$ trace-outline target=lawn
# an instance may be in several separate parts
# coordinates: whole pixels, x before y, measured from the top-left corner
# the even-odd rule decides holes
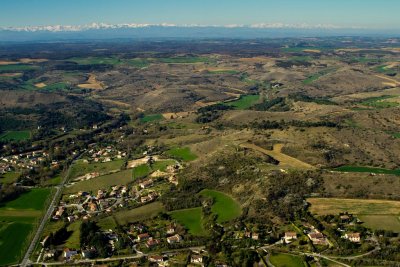
[[[207,234],[202,224],[202,208],[200,207],[196,207],[198,208],[185,209],[173,211],[169,213],[172,217],[172,218],[176,220],[181,224],[185,226],[191,234],[199,236],[201,235],[205,235]]]
[[[58,185],[62,182],[62,178],[61,175],[58,175],[55,177],[45,181],[44,184],[45,185],[47,186]]]
[[[49,196],[51,189],[37,188],[23,194],[16,199],[5,203],[0,209],[0,265],[8,265],[16,263],[19,261],[30,239],[30,235],[41,215],[45,205],[48,196]]]
[[[243,95],[237,100],[224,103],[224,105],[233,107],[234,108],[239,110],[243,110],[248,109],[258,102],[260,97],[259,95]]]
[[[191,161],[197,159],[197,155],[196,155],[190,151],[190,148],[186,147],[181,148],[179,147],[175,147],[177,148],[173,148],[167,151],[166,152],[167,155],[171,157],[176,158],[180,160],[187,161]]]
[[[27,210],[42,210],[44,207],[46,201],[50,193],[51,189],[45,188],[35,188],[37,189],[33,189],[28,192],[24,193],[17,198],[8,202],[7,202],[1,206],[0,210],[18,210],[22,209]]]
[[[22,141],[30,139],[31,135],[31,132],[27,130],[23,130],[25,131],[9,131],[0,135],[0,140],[3,141]]]
[[[362,216],[358,216],[361,221],[363,221],[365,226],[374,230],[390,230],[397,233],[400,233],[400,215],[360,215]]]
[[[62,82],[57,82],[59,83],[55,83],[47,85],[44,87],[40,89],[42,90],[55,91],[64,90],[68,90],[70,88],[70,84],[69,84]]]
[[[82,222],[81,221],[77,221],[72,223],[67,227],[67,231],[73,232],[72,233],[70,236],[66,241],[63,247],[75,249],[80,249],[80,227]]]
[[[370,173],[383,174],[387,174],[400,175],[400,169],[393,170],[387,169],[370,167],[356,166],[343,166],[333,169],[334,171],[345,172],[353,172]]]
[[[276,253],[278,254],[273,254],[270,256],[270,260],[273,265],[277,267],[304,267],[303,261],[300,257],[292,255],[280,253]]]
[[[0,71],[19,71],[32,70],[37,68],[39,67],[34,65],[20,64],[11,64],[9,65],[0,65]]]
[[[206,189],[200,192],[200,195],[213,198],[214,199],[214,203],[211,209],[212,212],[218,215],[218,217],[217,221],[220,223],[232,220],[232,219],[236,218],[241,215],[241,207],[239,203],[231,197],[230,196],[218,191]]]
[[[8,172],[0,176],[0,183],[8,184],[13,183],[17,181],[21,174],[17,172]]]
[[[74,193],[80,191],[94,192],[100,189],[107,189],[114,185],[125,185],[128,183],[133,181],[132,176],[132,171],[131,169],[125,170],[106,175],[101,176],[93,178],[89,180],[81,181],[71,186],[66,188],[65,193]]]
[[[104,173],[115,170],[119,170],[123,164],[125,162],[122,160],[116,160],[112,161],[103,163],[86,163],[82,161],[77,161],[71,168],[70,177],[72,178],[84,175],[88,173],[95,172]]]
[[[383,200],[363,199],[351,199],[329,198],[308,198],[307,201],[311,204],[310,211],[314,214],[321,215],[334,214],[338,214],[342,212],[347,212],[358,215],[400,215],[400,201]]]
[[[154,203],[147,204],[143,206],[133,209],[120,211],[115,213],[114,217],[118,224],[122,225],[133,222],[141,221],[157,216],[159,213],[164,211],[164,208],[161,202],[152,202]]]
[[[145,115],[144,117],[140,118],[140,121],[144,123],[150,122],[163,120],[165,118],[161,115],[163,114],[151,114],[149,115]]]

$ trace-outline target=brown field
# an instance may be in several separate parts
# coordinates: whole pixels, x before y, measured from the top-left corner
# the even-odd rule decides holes
[[[1,72],[0,77],[17,77],[23,74],[21,73],[2,73]]]
[[[388,76],[378,75],[379,74],[375,75],[377,77],[385,80],[391,82],[389,83],[393,83],[395,86],[399,86],[400,84],[400,82],[392,78],[386,77]]]
[[[303,51],[303,52],[310,53],[321,53],[321,51],[317,49],[306,49],[304,50]]]
[[[0,65],[9,65],[14,64],[18,64],[21,62],[16,61],[12,61],[0,60]]]
[[[168,113],[163,113],[162,115],[165,119],[169,119],[184,118],[188,116],[193,112],[191,111],[186,111],[188,112],[184,112]]]
[[[48,59],[42,59],[44,58],[40,59],[41,58],[37,59],[26,58],[22,58],[18,60],[20,61],[18,62],[25,63],[39,63],[48,61]]]
[[[89,74],[89,79],[88,77],[87,83],[82,84],[78,84],[78,87],[86,89],[94,89],[99,90],[104,89],[104,86],[102,82],[97,81],[96,76],[93,74]]]
[[[36,86],[34,87],[40,88],[44,88],[42,87],[48,86],[44,83],[43,82],[34,84]]]
[[[342,212],[347,212],[358,215],[400,215],[400,201],[383,200],[363,199],[351,199],[329,198],[308,198],[307,202],[311,204],[310,211],[314,214],[321,215],[334,214],[338,214]]]

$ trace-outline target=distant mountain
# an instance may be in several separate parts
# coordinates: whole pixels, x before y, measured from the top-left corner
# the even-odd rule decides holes
[[[344,28],[331,25],[284,24],[280,23],[244,25],[225,25],[221,26],[187,25],[159,24],[119,24],[93,23],[92,24],[68,26],[64,25],[42,26],[12,27],[0,27],[0,42],[48,41],[79,40],[92,39],[103,40],[121,38],[133,38],[137,39],[160,38],[269,38],[292,37],[311,37],[356,35],[357,36],[400,36],[400,30],[389,30],[369,29],[352,27]]]

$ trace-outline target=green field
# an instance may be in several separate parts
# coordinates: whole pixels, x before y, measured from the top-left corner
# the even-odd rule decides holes
[[[116,212],[113,216],[118,223],[118,224],[122,225],[133,222],[142,221],[153,217],[158,215],[159,213],[164,211],[164,208],[161,202],[152,202],[154,203],[147,204],[143,206],[134,209],[119,211],[121,212]],[[102,224],[106,223],[103,220]]]
[[[23,249],[27,244],[27,238],[33,229],[33,224],[20,222],[6,221],[0,215],[0,265],[9,265],[18,262],[22,255]]]
[[[161,115],[163,114],[152,114],[150,115],[146,115],[142,118],[140,118],[140,121],[144,123],[150,122],[163,120],[165,118]]]
[[[359,216],[358,216],[360,220],[364,222],[364,226],[365,226],[374,230],[390,230],[397,233],[400,233],[400,215],[361,215]]]
[[[81,181],[65,189],[65,193],[73,193],[81,191],[93,192],[100,189],[107,189],[114,185],[125,185],[128,183],[133,181],[132,176],[132,170],[124,170],[118,172],[93,178],[89,180]]]
[[[172,218],[176,220],[181,224],[185,226],[191,234],[200,236],[201,235],[205,235],[207,234],[202,224],[202,210],[201,206],[196,208],[186,209],[173,211],[169,213],[172,217]]]
[[[243,110],[248,109],[258,102],[260,97],[259,95],[243,95],[237,100],[224,103],[224,105],[233,107],[234,108],[239,110]]]
[[[152,170],[148,164],[144,164],[137,166],[133,168],[133,170],[132,174],[134,179],[138,179],[143,178],[149,175],[152,171]]]
[[[27,210],[42,210],[44,207],[45,202],[50,192],[50,189],[46,188],[35,188],[37,189],[33,189],[28,192],[24,193],[16,199],[15,199],[11,201],[7,202],[0,207],[0,211],[3,210],[18,210],[22,209]]]
[[[21,174],[17,172],[9,172],[2,175],[0,175],[0,183],[9,184],[9,183],[13,183],[17,181]]]
[[[38,188],[40,189],[33,189],[17,198],[2,205],[0,209],[0,265],[9,265],[18,262],[30,239],[30,235],[42,213],[47,199],[50,193],[50,189]]]
[[[140,68],[144,68],[150,65],[150,63],[147,59],[141,58],[135,58],[133,59],[125,60],[124,62],[129,65],[135,67]]]
[[[161,58],[157,58],[151,59],[162,63],[177,64],[185,64],[202,63],[211,62],[211,59],[206,57],[194,57],[189,56],[185,57],[179,57]]]
[[[121,64],[121,63],[120,59],[116,58],[104,57],[89,57],[85,58],[73,57],[74,58],[69,58],[68,61],[70,61],[74,62],[78,64],[84,65],[103,64],[108,64],[112,65]]]
[[[175,160],[162,160],[154,162],[151,166],[148,164],[144,164],[137,166],[133,168],[133,172],[132,174],[134,179],[143,178],[147,176],[153,172],[158,170],[161,171],[165,171],[167,167],[176,163]]]
[[[104,173],[115,170],[119,170],[125,161],[121,160],[116,160],[108,162],[102,163],[86,163],[81,160],[74,163],[71,168],[70,177],[72,178],[84,175],[88,173],[95,172]]]
[[[280,253],[276,253],[278,254],[273,254],[270,256],[270,260],[273,265],[277,267],[303,267],[307,265],[304,265],[303,261],[300,257],[292,255]]]
[[[396,96],[391,95],[387,95],[385,96],[373,97],[365,99],[361,102],[359,103],[362,105],[377,108],[388,108],[395,107],[399,106],[399,103],[387,101],[383,101],[385,100],[396,97]]]
[[[38,68],[38,66],[25,64],[11,64],[7,65],[0,65],[0,71],[19,71],[32,70]]]
[[[197,159],[197,155],[196,155],[190,151],[190,148],[186,147],[181,148],[179,147],[175,148],[173,148],[167,151],[166,150],[166,155],[170,156],[170,157],[185,161],[191,161]]]
[[[356,166],[342,166],[340,167],[332,169],[335,171],[344,172],[353,172],[370,173],[383,174],[387,174],[400,175],[400,169],[394,170],[379,168],[370,167]]]
[[[329,73],[335,70],[333,69],[326,69],[321,71],[320,71],[309,76],[308,77],[308,78],[303,81],[303,84],[309,84],[317,80],[321,77],[328,74]]]
[[[212,212],[218,215],[218,217],[217,221],[220,223],[224,222],[229,221],[238,217],[241,213],[241,207],[239,203],[231,197],[230,196],[218,191],[206,189],[200,192],[200,195],[213,198],[214,199],[214,203],[211,209]]]
[[[208,73],[215,74],[230,74],[232,75],[240,73],[239,71],[235,70],[211,70],[207,72],[210,72]]]
[[[31,138],[31,132],[27,130],[23,131],[9,131],[0,135],[0,140],[3,141],[22,141],[27,140]]]
[[[42,88],[40,88],[40,90],[57,91],[64,90],[68,90],[70,88],[70,84],[68,84],[63,82],[59,82],[57,83],[49,84]]]

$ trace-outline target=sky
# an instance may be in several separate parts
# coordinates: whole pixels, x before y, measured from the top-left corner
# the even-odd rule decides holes
[[[144,23],[155,24],[168,23],[182,25],[186,24],[219,25],[273,23],[296,24],[304,23],[310,25],[326,24],[342,27],[353,27],[395,29],[400,29],[400,0],[0,0],[0,27],[15,27],[49,25],[80,25],[98,22],[113,24],[126,23]]]

